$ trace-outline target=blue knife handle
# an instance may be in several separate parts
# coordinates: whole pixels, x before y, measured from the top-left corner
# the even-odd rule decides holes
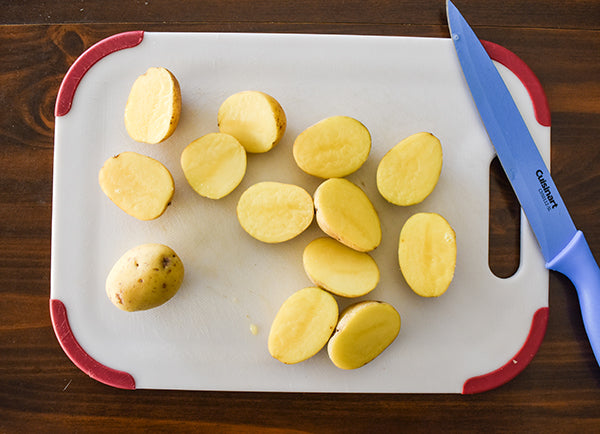
[[[600,366],[600,270],[581,231],[578,231],[567,245],[556,257],[546,264],[546,268],[560,272],[569,278],[577,290],[583,320],[586,332],[594,354]]]

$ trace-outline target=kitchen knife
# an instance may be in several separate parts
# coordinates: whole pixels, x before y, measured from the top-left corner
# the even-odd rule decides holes
[[[597,362],[600,364],[600,270],[581,231],[577,230],[541,156],[513,99],[498,71],[474,32],[451,1],[447,0],[447,16],[452,40],[465,78],[491,142],[541,248],[548,269],[560,272],[569,278],[577,289],[585,329]]]

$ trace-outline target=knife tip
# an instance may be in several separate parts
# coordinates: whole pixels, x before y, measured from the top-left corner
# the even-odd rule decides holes
[[[451,0],[446,0],[446,13],[448,25],[450,32],[451,36],[453,36],[452,31],[452,25],[453,17],[456,17],[456,15],[460,15],[457,8],[456,7],[452,2]]]

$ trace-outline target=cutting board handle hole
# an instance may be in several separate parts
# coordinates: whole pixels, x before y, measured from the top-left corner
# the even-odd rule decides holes
[[[507,278],[515,274],[519,267],[520,259],[520,237],[521,213],[520,206],[501,165],[497,156],[490,162],[489,181],[489,221],[488,264],[491,271],[496,277]]]

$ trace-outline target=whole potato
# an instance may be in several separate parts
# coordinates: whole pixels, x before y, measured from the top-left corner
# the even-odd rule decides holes
[[[184,276],[184,269],[182,261],[172,249],[162,244],[145,244],[129,249],[115,264],[106,279],[106,293],[113,304],[122,310],[131,312],[145,310],[157,307],[165,303],[175,295],[181,286]]]

